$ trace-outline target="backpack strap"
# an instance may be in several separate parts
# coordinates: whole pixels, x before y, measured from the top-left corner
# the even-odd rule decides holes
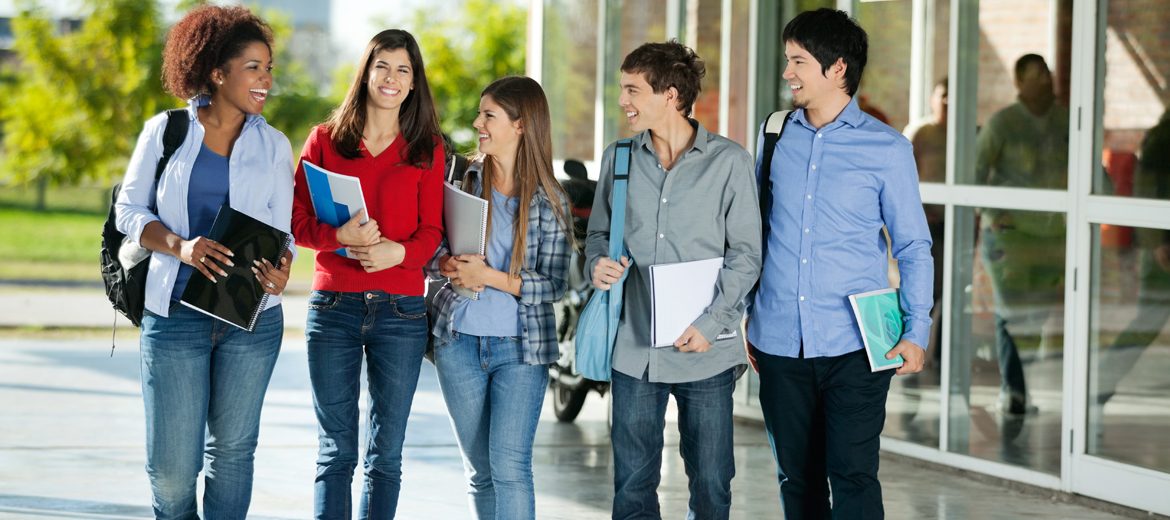
[[[615,150],[612,208],[610,222],[609,249],[609,255],[611,259],[620,262],[624,247],[624,226],[626,206],[626,196],[632,147],[632,139],[622,139],[617,142]]]
[[[767,239],[770,232],[769,221],[772,199],[770,176],[772,163],[776,147],[788,122],[791,118],[792,110],[775,111],[766,119],[760,179],[759,193],[764,245],[764,250],[766,254]]]
[[[182,108],[167,110],[168,119],[162,139],[163,143],[163,152],[157,164],[154,183],[156,191],[162,174],[174,153],[183,143],[187,134],[189,126],[189,120],[188,109]]]

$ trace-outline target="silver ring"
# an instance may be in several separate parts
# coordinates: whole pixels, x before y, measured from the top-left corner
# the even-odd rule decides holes
[[[275,284],[272,282],[268,282],[265,286],[269,289],[275,289]]]

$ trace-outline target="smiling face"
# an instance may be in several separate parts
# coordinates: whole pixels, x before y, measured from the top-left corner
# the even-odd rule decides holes
[[[223,68],[214,70],[211,77],[216,87],[211,103],[225,103],[235,107],[245,113],[258,114],[262,112],[269,90],[273,83],[272,69],[273,65],[271,51],[264,42],[253,42],[243,49],[240,56],[228,61]]]
[[[487,155],[498,157],[515,157],[523,133],[523,129],[520,121],[511,121],[507,113],[494,101],[490,95],[483,95],[481,99],[478,115],[473,124],[478,131],[479,151]]]
[[[844,86],[845,63],[840,59],[826,71],[822,71],[822,65],[810,53],[797,43],[790,41],[785,44],[785,55],[788,61],[783,76],[792,92],[794,107],[816,110],[837,93],[846,96]]]
[[[666,118],[673,115],[682,117],[682,113],[677,109],[677,90],[672,87],[661,93],[655,94],[651,86],[646,80],[643,74],[622,72],[620,83],[622,91],[618,101],[620,106],[624,109],[631,132],[637,133],[660,126]]]
[[[394,50],[384,49],[375,54],[366,75],[367,99],[367,107],[388,110],[398,109],[404,103],[414,86],[414,73],[409,54],[406,49],[399,48]]]

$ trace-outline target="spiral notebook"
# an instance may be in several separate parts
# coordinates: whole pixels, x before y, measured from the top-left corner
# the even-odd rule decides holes
[[[470,254],[486,255],[486,236],[488,220],[488,201],[465,192],[446,181],[444,187],[444,224],[451,255]],[[473,299],[478,299],[478,293],[469,289],[460,288],[452,285],[452,289],[459,295]]]
[[[265,259],[276,266],[291,246],[291,235],[233,209],[225,204],[220,209],[209,233],[208,238],[228,248],[234,255],[231,259],[234,266],[223,265],[219,266],[228,274],[226,278],[216,274],[217,281],[213,283],[197,271],[193,273],[181,297],[182,304],[248,331],[252,332],[260,315],[267,303],[270,295],[266,293],[252,271],[253,261]]]
[[[357,178],[328,171],[308,161],[302,161],[306,182],[317,220],[322,223],[338,228],[358,214],[360,210],[367,209],[367,213],[359,223],[364,225],[369,219],[369,214],[359,178]],[[352,259],[357,259],[346,247],[335,250],[335,253]]]

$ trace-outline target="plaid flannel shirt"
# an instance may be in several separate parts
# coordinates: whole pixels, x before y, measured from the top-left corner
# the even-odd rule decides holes
[[[558,222],[550,201],[539,187],[530,204],[526,241],[525,269],[519,273],[521,280],[519,315],[523,335],[521,339],[525,364],[550,364],[558,359],[559,351],[556,333],[556,320],[552,303],[560,300],[566,291],[570,254],[569,238]],[[435,337],[435,348],[441,348],[450,343],[453,329],[452,316],[455,306],[467,299],[454,292],[449,281],[436,294],[433,305],[433,333]],[[423,269],[429,280],[445,280],[439,269],[439,260],[450,252],[448,242],[445,236],[434,256]],[[477,176],[466,176],[473,182],[472,193],[480,194],[481,186]],[[570,213],[567,202],[562,202],[562,210],[566,216]]]

